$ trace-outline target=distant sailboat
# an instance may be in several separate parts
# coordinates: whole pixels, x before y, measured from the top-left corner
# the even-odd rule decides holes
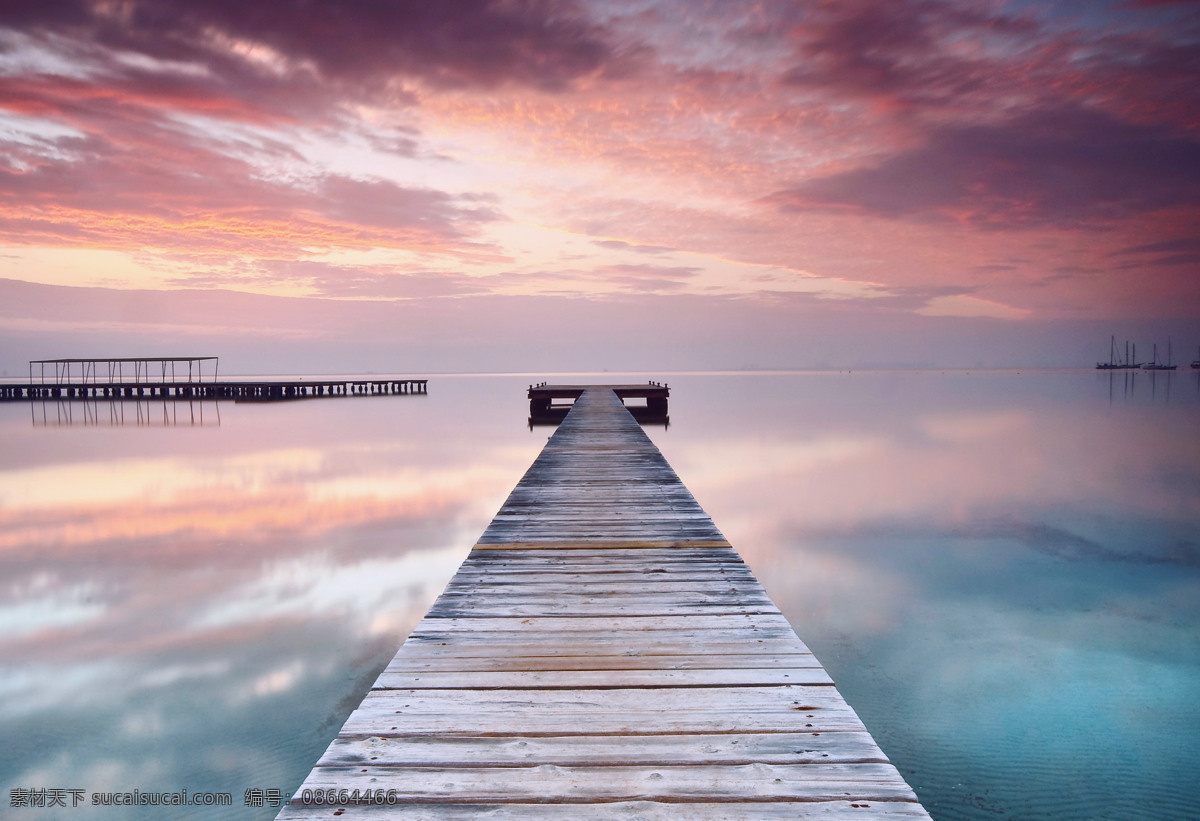
[[[1125,342],[1125,358],[1122,360],[1115,345],[1115,334],[1110,341],[1110,359],[1108,363],[1099,362],[1096,366],[1097,369],[1106,370],[1126,369],[1140,367],[1133,361],[1136,357],[1136,348],[1134,348],[1134,356],[1130,357],[1129,342]]]
[[[1171,371],[1176,370],[1177,366],[1171,363],[1171,356],[1170,337],[1168,340],[1168,354],[1166,363],[1159,363],[1157,359],[1157,348],[1155,342],[1152,361],[1141,366],[1143,370],[1164,371]]]
[[[1198,358],[1190,363],[1190,367],[1193,369],[1200,369],[1200,350],[1198,350]]]
[[[1110,345],[1110,359],[1108,363],[1100,362],[1096,364],[1096,369],[1107,370],[1112,370],[1121,368],[1124,365],[1118,364],[1117,360],[1115,344],[1115,335],[1111,338]]]

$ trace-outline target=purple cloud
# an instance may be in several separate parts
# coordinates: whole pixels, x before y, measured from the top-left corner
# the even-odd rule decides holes
[[[1121,249],[1114,254],[1143,254],[1200,252],[1200,237],[1189,237],[1185,238],[1151,243]]]
[[[333,84],[384,88],[391,77],[418,78],[435,87],[497,87],[508,82],[557,92],[583,77],[616,68],[623,59],[603,28],[591,22],[573,2],[468,0],[445,3],[380,0],[284,0],[265,4],[235,0],[130,0],[117,5],[79,1],[48,4],[22,4],[6,11],[8,25],[29,31],[69,37],[167,60],[194,61],[243,80],[271,75],[238,58],[254,45],[268,46],[289,63],[281,68],[291,77],[301,77],[306,63]]]
[[[955,103],[1014,83],[1013,67],[1026,61],[1014,57],[1038,32],[1038,24],[1030,17],[999,13],[992,4],[941,0],[847,0],[835,3],[789,5],[790,24],[787,29],[797,52],[796,62],[780,78],[785,85],[834,90],[840,94],[887,99],[894,104]],[[963,48],[964,38],[974,38],[978,44],[989,43],[992,48]]]
[[[1200,236],[1183,238],[1151,243],[1120,249],[1112,253],[1112,257],[1141,257],[1140,261],[1131,265],[1127,263],[1127,267],[1134,267],[1139,264],[1157,267],[1182,266],[1200,266]],[[1200,225],[1195,229],[1200,233]]]
[[[983,227],[1098,227],[1119,219],[1170,208],[1200,206],[1200,139],[1157,126],[1124,123],[1099,112],[1070,108],[1032,113],[998,125],[948,126],[935,131],[925,145],[895,155],[873,166],[809,180],[765,198],[784,211],[833,210],[896,218],[960,219]]]
[[[978,0],[842,0],[838,2],[786,3],[776,6],[770,30],[777,39],[781,32],[794,53],[777,74],[782,86],[812,92],[827,104],[868,104],[869,116],[920,130],[951,117],[980,124],[1014,117],[1015,113],[1076,107],[1104,111],[1127,122],[1158,123],[1193,130],[1200,127],[1196,78],[1200,68],[1200,15],[1181,9],[1154,15],[1101,3],[1004,4]]]

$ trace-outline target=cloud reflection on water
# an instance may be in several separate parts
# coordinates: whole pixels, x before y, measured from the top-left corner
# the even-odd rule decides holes
[[[1200,733],[1200,582],[1194,548],[1200,541],[1200,438],[1193,429],[1200,394],[1176,389],[1170,402],[1110,402],[1107,386],[1092,374],[672,376],[672,426],[647,431],[835,678],[847,698],[939,818],[1085,817],[1103,801],[1131,818],[1141,810],[1177,818],[1178,785],[1195,783]],[[524,377],[441,377],[426,400],[351,400],[223,409],[221,429],[169,431],[28,430],[28,417],[0,414],[0,660],[0,731],[27,743],[0,752],[0,790],[12,785],[231,790],[238,818],[245,787],[294,787],[468,550],[551,431],[525,429]]]
[[[143,431],[121,431],[105,447],[94,430],[38,432],[32,443],[24,408],[0,407],[0,432],[14,446],[0,463],[0,722],[5,737],[25,740],[0,752],[0,789],[81,786],[89,790],[228,790],[235,798],[231,810],[204,810],[205,817],[247,817],[241,794],[250,787],[291,789],[456,568],[538,448],[517,423],[511,438],[494,437],[485,424],[474,442],[449,411],[401,399],[389,404],[351,401],[228,409],[221,431],[146,439]],[[124,811],[68,808],[69,817],[129,817]],[[63,445],[72,438],[82,444],[75,458]]]
[[[694,493],[753,569],[936,818],[996,818],[1189,817],[1185,784],[1196,783],[1200,713],[1200,437],[1195,428],[1197,396],[1181,390],[1110,401],[1106,383],[1086,373],[949,375],[928,373],[729,378],[719,391],[698,382],[693,388],[721,407],[691,420],[680,408],[687,381],[674,379],[672,428],[654,437]]]

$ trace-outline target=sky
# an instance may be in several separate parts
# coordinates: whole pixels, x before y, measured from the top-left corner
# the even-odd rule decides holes
[[[220,356],[222,373],[519,371],[1083,365],[1108,358],[1110,338],[1136,343],[1140,360],[1171,340],[1176,361],[1193,359],[1200,336],[1200,3],[1186,0],[803,0],[753,3],[662,0],[392,2],[195,0],[11,0],[0,5],[0,375],[22,375],[29,359],[65,356]]]

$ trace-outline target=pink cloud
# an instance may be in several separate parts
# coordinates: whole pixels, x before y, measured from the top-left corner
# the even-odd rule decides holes
[[[273,73],[303,83],[306,64],[327,84],[383,91],[390,77],[412,77],[435,88],[469,87],[492,88],[509,83],[554,91],[568,89],[576,80],[604,71],[618,71],[625,58],[600,25],[593,23],[583,9],[570,2],[493,2],[489,0],[463,0],[452,5],[376,2],[348,4],[331,1],[273,3],[270,8],[225,0],[148,2],[137,0],[117,6],[82,2],[61,2],[52,8],[24,7],[8,23],[38,34],[48,33],[117,50],[130,50],[160,59],[193,61],[210,67],[229,89],[266,86]]]
[[[0,237],[12,243],[93,244],[109,247],[216,248],[260,253],[323,245],[334,247],[394,246],[432,248],[462,244],[484,223],[501,219],[492,195],[454,196],[430,188],[406,187],[383,179],[363,179],[328,173],[300,180],[266,179],[250,161],[224,153],[216,142],[167,123],[161,116],[131,101],[112,96],[59,107],[67,122],[83,135],[46,138],[31,145],[9,145],[6,167],[0,167]],[[260,148],[282,158],[292,153],[285,145],[267,143]]]
[[[227,287],[236,282],[257,285],[283,283],[300,285],[323,297],[348,297],[382,299],[419,299],[488,293],[492,278],[471,277],[450,271],[400,272],[386,266],[369,266],[359,267],[300,260],[255,260],[239,274],[222,273],[218,275],[199,273],[176,280],[181,287]]]
[[[675,249],[664,246],[639,244],[626,242],[618,240],[599,240],[594,243],[600,247],[606,248],[612,250],[627,250],[642,254],[658,254],[670,252]]]

